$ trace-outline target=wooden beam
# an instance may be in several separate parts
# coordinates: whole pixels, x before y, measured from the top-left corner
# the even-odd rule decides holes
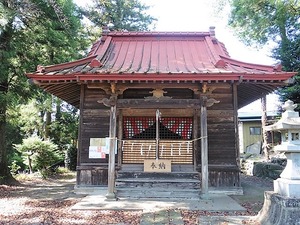
[[[173,109],[175,108],[169,109],[160,108],[160,112],[162,113],[163,117],[182,117],[183,115],[186,117],[192,117],[193,115],[194,109],[182,108],[176,108],[176,110]],[[133,116],[131,115],[138,116],[146,116],[144,117],[150,116],[154,116],[156,111],[156,108],[149,109],[143,108],[142,109],[136,108],[129,108],[127,109],[122,109],[122,112],[123,116]],[[199,112],[198,115],[196,116],[199,116]],[[198,138],[198,135],[197,137],[194,138]]]
[[[177,99],[161,100],[163,101],[158,100],[154,100],[136,99],[118,99],[117,102],[117,107],[118,109],[127,108],[148,108],[146,109],[155,108],[172,108],[170,109],[179,108],[200,108],[200,100],[198,99]]]

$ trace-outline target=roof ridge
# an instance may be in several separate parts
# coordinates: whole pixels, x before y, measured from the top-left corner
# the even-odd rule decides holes
[[[210,32],[202,32],[188,31],[184,32],[174,31],[111,31],[106,35],[109,36],[153,36],[160,35],[158,36],[180,35],[180,36],[184,35],[191,36],[210,36]]]
[[[218,40],[213,36],[208,36],[204,38],[207,44],[209,50],[212,56],[214,66],[218,68],[224,68],[226,65],[224,61],[222,59],[220,55],[216,50],[214,45],[217,44],[218,44]]]

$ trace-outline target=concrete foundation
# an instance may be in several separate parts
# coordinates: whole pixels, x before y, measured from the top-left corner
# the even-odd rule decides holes
[[[265,192],[265,198],[263,207],[259,213],[257,217],[257,221],[259,221],[261,225],[299,225],[300,223],[300,198],[294,198],[286,197],[270,191],[266,191],[268,192]]]

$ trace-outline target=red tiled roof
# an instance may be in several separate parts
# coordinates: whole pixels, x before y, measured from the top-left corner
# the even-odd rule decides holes
[[[92,47],[87,58],[67,63],[45,67],[39,66],[35,73],[28,73],[27,76],[37,82],[67,82],[90,81],[177,81],[220,81],[224,82],[231,81],[241,81],[283,82],[291,77],[296,73],[289,73],[281,71],[281,66],[267,66],[247,63],[232,59],[229,55],[223,43],[219,42],[215,37],[213,32],[110,32],[99,39]]]

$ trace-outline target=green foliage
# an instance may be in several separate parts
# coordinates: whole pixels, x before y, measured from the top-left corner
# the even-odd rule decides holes
[[[231,14],[229,20],[229,25],[233,27],[238,35],[245,43],[249,45],[264,44],[271,40],[276,41],[284,41],[291,38],[296,35],[295,30],[299,24],[300,9],[300,5],[299,1],[287,0],[289,1],[277,0],[233,0],[230,2],[231,8]]]
[[[41,119],[39,115],[40,113],[38,108],[34,100],[30,100],[27,104],[21,104],[14,107],[8,109],[7,115],[8,121],[16,127],[19,127],[19,132],[22,136],[23,137],[28,137],[33,135],[34,134],[38,134],[40,130],[41,130],[43,125]]]
[[[57,144],[61,150],[66,150],[72,146],[76,146],[77,144],[78,133],[79,117],[78,110],[74,107],[63,102],[59,100],[58,100],[54,103],[56,104],[55,119],[51,124],[50,129],[50,136],[53,141],[53,142]]]
[[[40,124],[41,119],[26,121],[25,115],[24,117],[22,129],[19,129],[12,117],[7,120],[7,110],[11,111],[9,112],[27,110],[19,108],[18,104],[26,104],[29,99],[37,97],[40,100],[45,93],[35,87],[30,85],[23,73],[30,71],[34,71],[38,64],[46,65],[70,61],[81,57],[85,54],[85,50],[90,43],[86,36],[85,31],[81,23],[81,14],[77,7],[72,0],[51,0],[47,1],[41,0],[4,0],[0,2],[0,114],[0,176],[9,177],[7,160],[7,156],[12,156],[13,152],[12,143],[20,143],[17,139],[16,142],[10,141],[15,139],[14,135],[19,130],[22,135],[28,136],[32,133],[36,132],[43,135],[44,131],[40,129],[36,131]],[[16,129],[7,132],[7,121],[11,129]],[[49,112],[44,109],[38,114],[42,117],[43,112]],[[33,119],[32,114],[28,118]],[[28,110],[27,114],[30,114],[30,110]]]
[[[12,161],[12,163],[10,165],[10,172],[15,175],[15,174],[19,173],[18,172],[21,168],[21,167],[18,163],[17,161]]]
[[[37,137],[30,137],[28,138],[23,140],[23,143],[15,146],[17,150],[23,154],[23,156],[28,158],[28,166],[41,172],[42,176],[46,177],[50,174],[52,165],[61,161],[62,161],[62,156],[58,154],[57,149],[58,148],[55,144],[48,140],[44,141]]]
[[[77,161],[77,148],[75,146],[71,146],[73,147],[68,148],[67,153],[67,157],[66,162],[67,168],[71,170],[72,171],[76,171]]]
[[[92,6],[86,10],[83,10],[85,14],[96,26],[101,27],[108,25],[112,30],[140,31],[144,31],[149,29],[149,27],[156,19],[145,12],[149,9],[149,6],[143,5],[140,1],[136,0],[94,0]]]
[[[37,151],[19,151],[27,156],[28,164],[34,169],[45,170],[43,166],[52,161],[48,158],[60,158],[63,153],[68,152],[70,167],[76,169],[76,163],[78,128],[78,113],[76,109],[68,106],[30,83],[24,75],[25,72],[35,71],[37,65],[45,65],[56,64],[71,61],[85,56],[87,48],[93,40],[95,34],[99,35],[102,25],[113,25],[113,30],[147,30],[149,26],[155,19],[146,13],[148,6],[143,5],[137,0],[122,0],[118,1],[112,0],[94,1],[95,5],[88,10],[79,9],[71,0],[1,0],[0,5],[0,136],[0,177],[9,177],[9,163],[14,172],[19,165],[23,169],[23,164],[13,146],[20,143],[25,138],[36,135],[45,139],[50,138],[56,145],[58,150],[52,151],[46,153]],[[94,24],[82,25],[83,12]]]
[[[248,45],[254,45],[258,46],[263,45],[271,41],[277,44],[273,50],[273,57],[281,61],[284,70],[298,72],[298,76],[295,77],[295,83],[278,91],[281,101],[292,100],[296,103],[300,103],[300,90],[299,86],[300,82],[300,31],[300,1],[288,0],[230,0],[231,12],[229,20],[229,25],[233,27],[235,31],[244,43]]]

